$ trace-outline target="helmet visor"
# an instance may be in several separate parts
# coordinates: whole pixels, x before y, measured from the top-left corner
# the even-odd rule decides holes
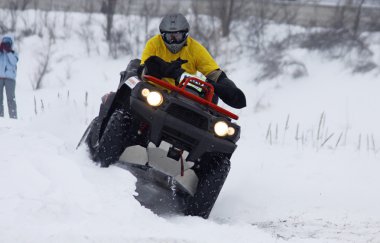
[[[164,32],[162,33],[162,37],[165,42],[169,44],[179,44],[183,42],[187,37],[188,36],[188,32],[184,31],[181,31],[177,32]]]

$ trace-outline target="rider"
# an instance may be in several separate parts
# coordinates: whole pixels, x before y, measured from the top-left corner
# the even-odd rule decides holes
[[[170,78],[167,80],[173,84],[178,82],[184,72],[195,75],[197,71],[203,74],[207,79],[214,86],[215,92],[225,103],[235,108],[242,108],[246,106],[246,101],[244,93],[228,78],[224,71],[221,70],[218,65],[206,49],[196,40],[189,36],[189,24],[186,18],[180,13],[166,15],[162,20],[159,26],[160,33],[153,37],[147,42],[141,58],[142,74],[148,74],[160,78]]]

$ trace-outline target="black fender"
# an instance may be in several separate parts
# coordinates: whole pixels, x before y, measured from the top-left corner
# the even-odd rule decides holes
[[[122,110],[130,111],[130,99],[131,91],[130,87],[125,84],[125,81],[129,78],[133,76],[138,76],[138,68],[139,70],[141,59],[132,59],[129,63],[125,71],[120,72],[120,81],[116,92],[111,92],[103,97],[99,112],[99,122],[101,122],[100,129],[100,133],[99,138],[101,138],[108,123],[110,118],[115,111],[119,109]]]

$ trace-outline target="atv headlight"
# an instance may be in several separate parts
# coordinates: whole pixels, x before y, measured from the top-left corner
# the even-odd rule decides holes
[[[142,88],[141,95],[146,98],[149,94],[150,92],[150,90],[146,88],[144,88],[143,90]]]
[[[156,91],[152,91],[147,94],[147,101],[149,105],[154,106],[158,106],[162,104],[163,102],[163,98],[162,94]]]
[[[230,136],[233,136],[235,133],[235,128],[233,127],[228,127],[228,132],[226,133]]]
[[[226,136],[228,133],[229,128],[227,123],[223,121],[220,121],[216,122],[214,126],[214,130],[216,134],[217,135],[221,137]]]

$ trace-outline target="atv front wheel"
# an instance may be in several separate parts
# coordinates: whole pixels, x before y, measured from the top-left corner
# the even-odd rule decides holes
[[[229,172],[230,168],[230,162],[228,158],[223,155],[205,154],[202,158],[199,164],[195,165],[194,171],[198,177],[198,182],[197,189],[193,197],[188,197],[187,208],[184,215],[198,216],[202,217],[206,219],[208,218],[214,205],[221,190]]]
[[[97,147],[94,154],[94,159],[100,162],[101,167],[107,167],[118,160],[120,156],[128,145],[131,144],[131,138],[130,134],[132,119],[130,113],[124,110],[116,110],[111,116],[106,127]]]

